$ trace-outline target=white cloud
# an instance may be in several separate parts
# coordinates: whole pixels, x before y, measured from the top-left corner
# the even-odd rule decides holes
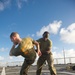
[[[55,52],[57,51],[53,52],[54,59],[55,58],[63,58],[63,53],[61,52]]]
[[[68,57],[75,57],[75,50],[73,49],[69,49],[71,50],[65,50],[65,56]]]
[[[11,23],[13,24],[8,25],[8,29],[10,30],[14,30],[16,28],[13,28],[17,26],[17,24],[15,23]]]
[[[16,56],[18,57],[13,56],[9,56],[7,59],[7,60],[14,61],[23,61],[24,58],[21,56]]]
[[[28,0],[17,0],[17,5],[19,9],[21,9],[23,5],[23,3],[27,3]]]
[[[2,0],[4,1],[0,1],[0,11],[2,11],[7,7],[10,5],[11,1],[12,0]]]
[[[71,50],[64,50],[65,52],[65,57],[75,57],[75,50],[73,49],[69,49]],[[59,52],[53,52],[54,58],[63,58],[63,51]]]
[[[22,7],[22,3],[21,0],[17,0],[17,4],[19,9]]]
[[[4,57],[0,56],[0,60],[4,60]]]
[[[30,35],[33,37],[36,35],[34,34]]]
[[[3,52],[8,50],[8,48],[0,48],[0,52],[1,50]]]
[[[10,7],[11,4],[13,0],[1,0],[0,3],[0,11],[2,11],[8,7]],[[28,0],[15,0],[18,7],[20,10],[22,8],[23,4],[28,2]]]
[[[75,44],[75,23],[74,23],[70,25],[66,28],[62,28],[60,32],[61,40],[66,43],[73,44]]]
[[[50,25],[44,26],[42,27],[41,30],[36,33],[38,35],[36,36],[41,36],[42,35],[44,31],[48,31],[53,34],[57,34],[59,30],[60,26],[61,28],[62,21],[53,21],[55,22],[48,24]]]
[[[53,49],[54,50],[58,50],[59,48],[54,46]]]
[[[1,1],[0,3],[0,11],[3,11],[4,9],[4,5]]]
[[[9,59],[13,59],[13,57],[11,56],[9,56]]]

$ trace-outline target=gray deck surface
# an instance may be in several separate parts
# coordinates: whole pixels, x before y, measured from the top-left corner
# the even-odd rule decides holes
[[[55,65],[57,71],[57,75],[75,75],[75,71],[67,71],[66,69],[66,65]],[[17,67],[13,66],[15,67],[5,67],[5,69],[6,75],[19,75],[19,74],[21,67]],[[36,75],[36,66],[31,66],[28,72],[28,75]],[[42,73],[42,75],[50,75],[48,68],[48,66],[43,66]],[[0,73],[1,73],[2,68],[0,68]],[[2,74],[0,74],[0,75],[1,75]]]

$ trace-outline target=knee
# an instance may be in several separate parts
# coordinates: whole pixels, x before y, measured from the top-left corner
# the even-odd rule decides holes
[[[49,65],[49,69],[50,69],[54,67],[53,65]]]

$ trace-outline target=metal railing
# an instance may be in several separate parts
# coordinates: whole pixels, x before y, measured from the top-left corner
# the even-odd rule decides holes
[[[75,63],[75,57],[67,57],[63,58],[55,58],[54,61],[55,64],[66,64],[71,63]]]
[[[54,58],[54,64],[66,64],[71,63],[75,63],[75,57],[66,57],[64,58]],[[4,63],[0,61],[0,66],[21,66],[23,62],[24,61],[18,61],[8,62]],[[35,64],[36,66],[36,63]]]

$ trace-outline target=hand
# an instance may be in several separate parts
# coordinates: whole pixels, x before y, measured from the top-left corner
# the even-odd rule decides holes
[[[13,43],[13,45],[10,51],[9,55],[12,56],[14,55],[12,53],[16,45]]]
[[[41,56],[42,54],[40,50],[38,50],[38,56]]]

